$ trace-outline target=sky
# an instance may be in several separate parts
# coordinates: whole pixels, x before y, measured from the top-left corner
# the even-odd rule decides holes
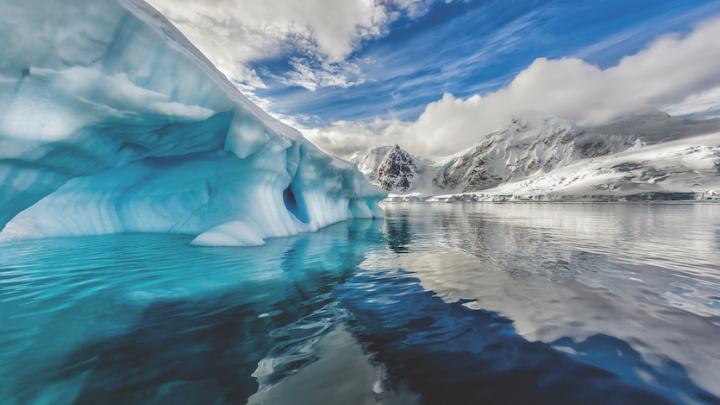
[[[396,142],[414,152],[437,156],[453,153],[477,143],[483,135],[503,126],[512,116],[533,110],[587,124],[608,122],[618,117],[655,110],[693,112],[691,100],[703,100],[703,108],[714,105],[720,93],[720,0],[584,0],[302,0],[149,0],[163,13],[247,96],[275,116],[296,127],[322,149],[341,156]]]

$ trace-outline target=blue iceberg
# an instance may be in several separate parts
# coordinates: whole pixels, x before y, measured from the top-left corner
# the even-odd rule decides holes
[[[324,154],[295,130],[268,115],[240,93],[178,30],[153,8],[139,0],[69,0],[54,4],[23,0],[1,0],[0,28],[0,183],[0,241],[47,237],[136,232],[165,232],[197,235],[192,243],[204,245],[261,245],[265,238],[314,231],[329,224],[351,218],[381,216],[377,203],[384,196],[380,190],[368,184],[352,164]]]

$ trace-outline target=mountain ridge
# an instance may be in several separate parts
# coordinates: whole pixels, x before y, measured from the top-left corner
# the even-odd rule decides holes
[[[624,118],[612,123],[594,127],[582,126],[568,120],[537,114],[514,117],[507,127],[486,135],[475,145],[450,156],[431,158],[410,154],[399,145],[374,148],[363,155],[357,154],[350,159],[370,181],[389,191],[391,200],[546,200],[565,199],[619,200],[634,195],[644,199],[672,198],[689,199],[714,199],[720,190],[720,119],[696,121],[675,118],[663,113]],[[386,172],[378,169],[394,165],[396,172],[401,169],[410,174],[411,180],[398,187],[395,179],[386,178]],[[568,181],[568,167],[582,174],[583,187],[579,187],[580,178]],[[404,162],[412,162],[404,167],[394,158],[399,155],[406,156]],[[663,155],[668,147],[674,151],[674,158]],[[647,156],[647,151],[655,151],[658,156]]]

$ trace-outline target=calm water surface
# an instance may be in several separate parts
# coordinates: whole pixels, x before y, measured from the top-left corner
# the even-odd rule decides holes
[[[720,205],[559,204],[389,204],[384,220],[349,221],[312,234],[274,239],[259,248],[203,248],[189,246],[190,237],[171,235],[120,235],[24,242],[0,246],[0,404],[126,403],[185,404],[242,403],[287,404],[540,403],[720,403]]]

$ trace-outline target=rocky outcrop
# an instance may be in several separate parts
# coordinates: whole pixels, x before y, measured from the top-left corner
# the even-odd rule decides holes
[[[388,151],[376,171],[376,179],[378,183],[384,190],[392,192],[407,192],[412,188],[417,170],[412,156],[407,152],[401,149],[399,145],[396,145]]]

